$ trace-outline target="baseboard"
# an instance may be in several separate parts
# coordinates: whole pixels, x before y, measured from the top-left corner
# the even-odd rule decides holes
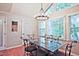
[[[77,56],[77,54],[71,53],[72,56]]]
[[[10,47],[5,48],[7,47],[0,49],[1,50],[6,50],[19,47],[24,45],[21,45],[23,44],[19,45]]]
[[[5,50],[5,47],[0,47],[0,50]]]
[[[22,44],[20,45],[14,46],[6,48],[7,49],[18,48],[16,47],[24,46]]]

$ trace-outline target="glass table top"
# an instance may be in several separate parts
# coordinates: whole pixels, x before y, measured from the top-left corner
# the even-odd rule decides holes
[[[37,43],[36,44],[48,50],[53,52],[62,47],[64,44],[62,41],[54,40],[49,40],[46,42],[40,42],[40,41]]]

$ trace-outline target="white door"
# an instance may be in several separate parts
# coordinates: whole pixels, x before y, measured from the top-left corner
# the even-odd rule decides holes
[[[0,48],[4,47],[3,46],[3,22],[4,21],[0,20]]]

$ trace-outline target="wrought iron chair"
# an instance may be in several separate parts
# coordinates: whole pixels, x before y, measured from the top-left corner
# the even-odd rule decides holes
[[[66,55],[70,56],[71,55],[72,43],[71,44],[67,44],[65,50],[65,56],[68,56]],[[67,54],[67,52],[68,52],[68,53]]]
[[[37,51],[37,47],[32,43],[27,40],[28,39],[23,39],[24,45],[24,55],[31,56],[35,55],[32,53],[33,51]],[[28,44],[28,42],[29,42],[29,43]],[[36,52],[36,53],[37,53],[38,52]]]

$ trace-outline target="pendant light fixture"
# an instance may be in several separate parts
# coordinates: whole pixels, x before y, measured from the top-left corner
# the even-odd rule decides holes
[[[46,16],[44,12],[42,3],[41,2],[41,7],[40,11],[34,18],[39,21],[44,21],[49,19],[49,17],[47,15]]]

